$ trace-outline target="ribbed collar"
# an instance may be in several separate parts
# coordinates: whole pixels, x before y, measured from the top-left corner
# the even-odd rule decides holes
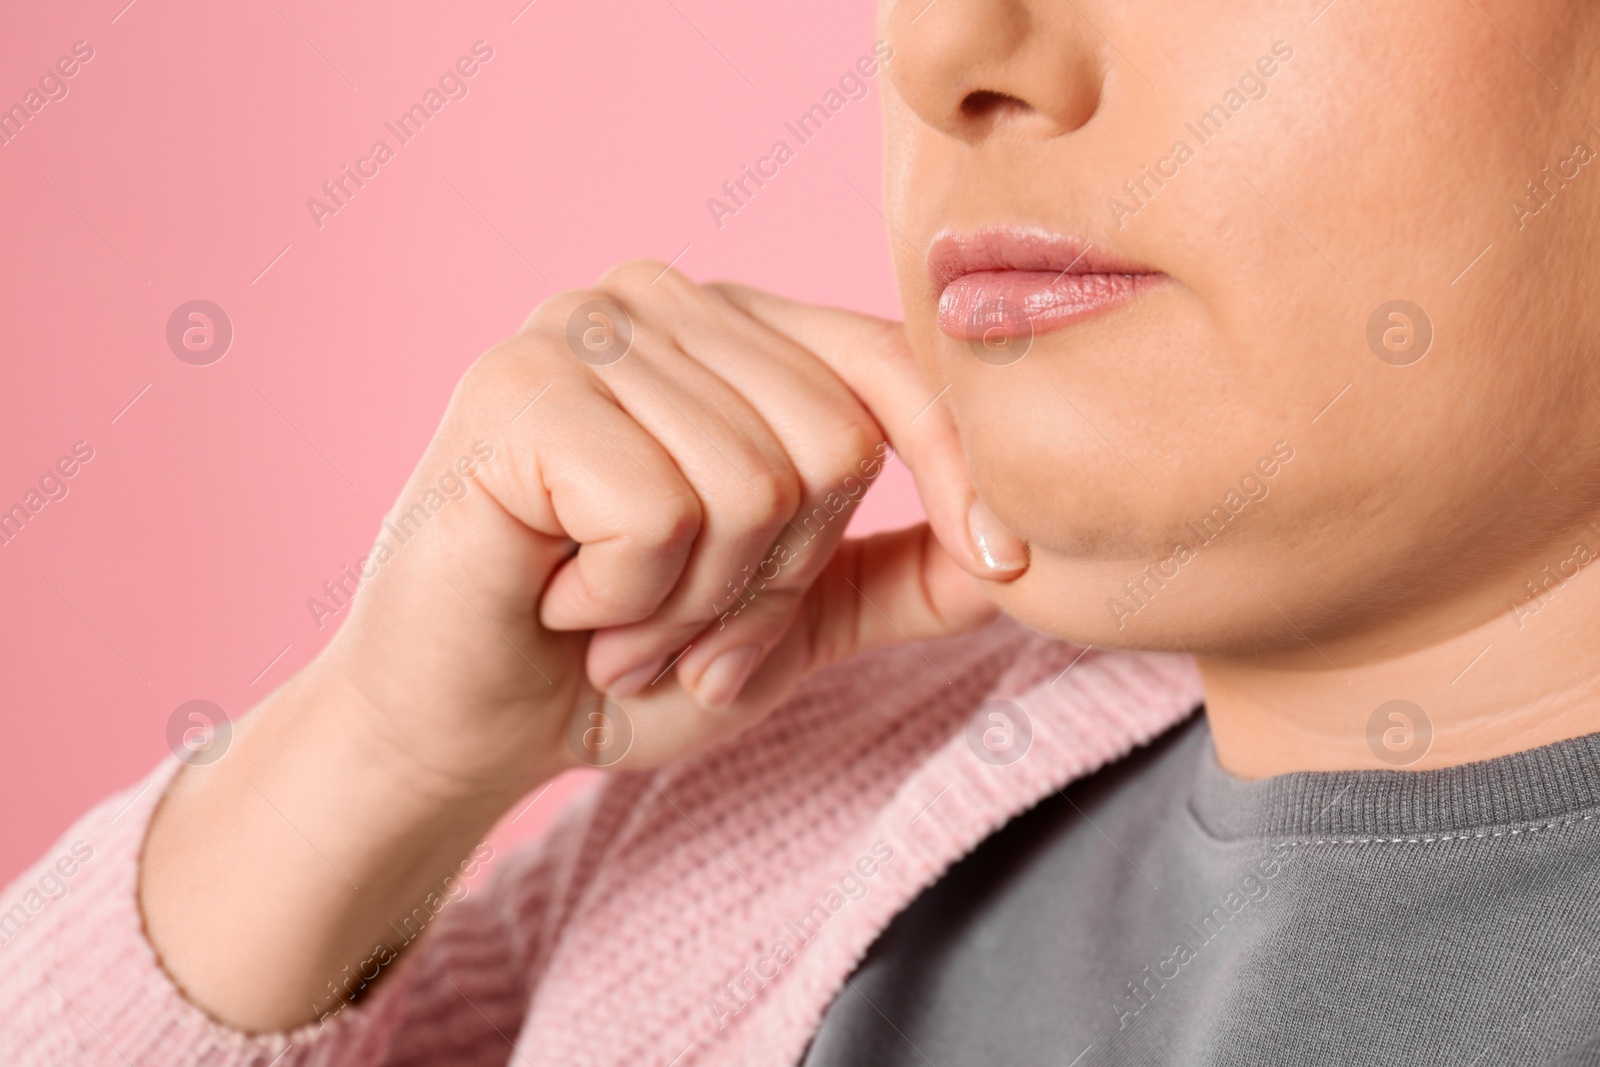
[[[1453,834],[1496,827],[1558,821],[1600,806],[1600,734],[1592,734],[1489,760],[1429,771],[1384,770],[1292,773],[1256,781],[1241,779],[1220,768],[1207,730],[1191,796],[1192,811],[1209,833],[1223,839],[1302,837],[1312,835],[1342,838]]]

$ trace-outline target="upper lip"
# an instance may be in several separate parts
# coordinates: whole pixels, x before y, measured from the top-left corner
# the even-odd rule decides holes
[[[1082,274],[1151,274],[1159,272],[1149,266],[1127,259],[1084,238],[1032,226],[995,225],[983,227],[967,233],[951,229],[943,230],[932,239],[927,256],[930,278],[937,290],[941,290],[951,282],[967,274],[986,271],[1031,271]]]

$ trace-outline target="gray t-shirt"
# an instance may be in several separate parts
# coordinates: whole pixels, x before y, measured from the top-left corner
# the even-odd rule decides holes
[[[1220,770],[1203,716],[1196,716],[1154,743],[1012,820],[919,896],[883,933],[828,1010],[804,1060],[805,1067],[1011,1065],[1085,1067],[1108,1064],[1413,1065],[1600,1064],[1600,734],[1493,760],[1436,771],[1300,773],[1249,783]]]

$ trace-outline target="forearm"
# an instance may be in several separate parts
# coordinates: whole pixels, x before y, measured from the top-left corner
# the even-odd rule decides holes
[[[361,569],[360,595],[324,654],[248,718],[217,763],[182,769],[147,834],[140,895],[149,935],[171,976],[215,1018],[244,1029],[280,1029],[317,1018],[351,972],[359,978],[412,933],[403,920],[432,894],[518,796],[572,765],[648,770],[729,736],[775,707],[807,672],[875,641],[965,628],[993,609],[972,576],[1008,581],[1027,566],[1024,548],[1006,551],[989,531],[974,548],[975,513],[952,420],[937,406],[912,427],[930,392],[898,325],[728,288],[704,291],[665,264],[631,263],[607,274],[606,288],[565,294],[542,304],[516,338],[485,353],[464,376],[432,442]],[[947,552],[920,531],[880,542],[880,583],[838,552],[851,509],[881,469],[887,437],[937,490],[928,514]],[[597,304],[639,314],[625,365],[574,358],[570,322]],[[628,701],[604,760],[567,730],[597,691]],[[775,538],[825,515],[800,554],[775,555]],[[885,614],[889,628],[861,624],[862,602]],[[685,321],[699,324],[687,351],[673,338]],[[870,363],[874,382],[847,379]]]
[[[508,783],[473,791],[431,778],[372,735],[369,708],[331,672],[315,664],[267,700],[240,726],[225,757],[210,766],[188,766],[175,778],[151,826],[143,856],[140,896],[149,935],[169,972],[190,997],[219,1020],[246,1030],[284,1029],[339,1008],[351,975],[372,973],[418,931],[418,922],[405,920],[433,894],[442,899],[449,890],[444,883],[521,790]]]

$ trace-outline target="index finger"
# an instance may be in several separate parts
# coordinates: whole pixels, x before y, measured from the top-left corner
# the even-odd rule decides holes
[[[919,366],[900,323],[845,310],[806,305],[735,283],[715,283],[708,286],[755,319],[786,336],[822,360],[858,397],[910,468],[934,533],[952,557],[974,576],[991,580],[1010,580],[1020,575],[1028,566],[1027,545],[1010,532],[977,497],[968,476],[954,420],[942,399],[947,386],[929,382]]]

